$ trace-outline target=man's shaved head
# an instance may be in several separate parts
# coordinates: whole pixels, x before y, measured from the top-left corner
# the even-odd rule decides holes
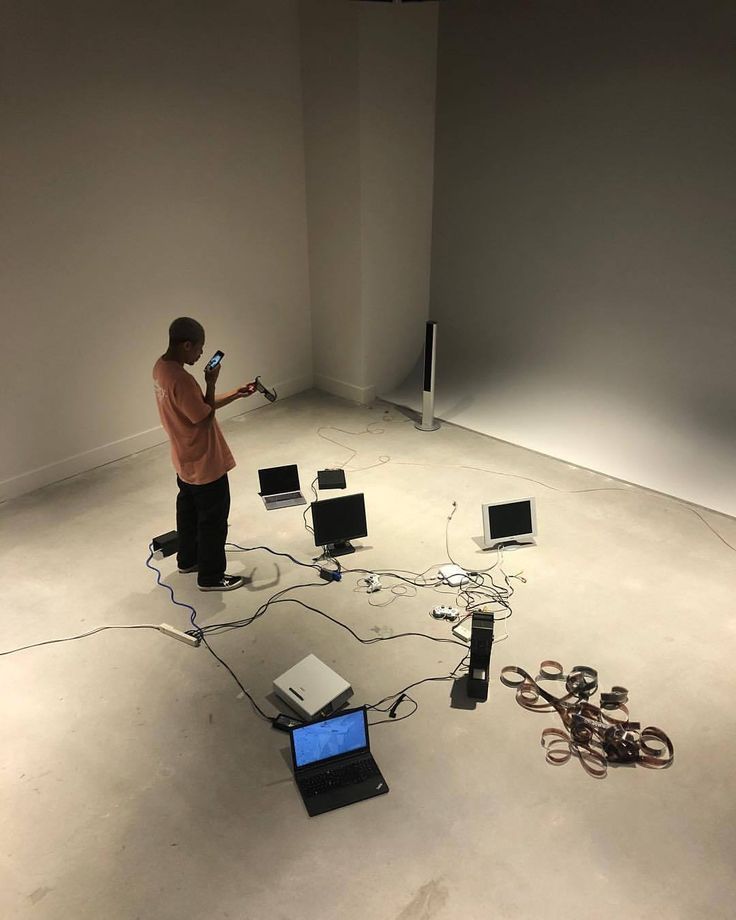
[[[205,336],[205,332],[203,326],[197,321],[188,317],[179,317],[172,322],[169,328],[169,339],[170,345],[174,345],[189,342],[196,344],[204,342]]]

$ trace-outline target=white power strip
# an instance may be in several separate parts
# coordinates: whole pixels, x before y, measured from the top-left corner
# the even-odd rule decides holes
[[[184,632],[168,624],[161,623],[158,628],[161,633],[176,639],[192,647],[199,647],[200,643],[199,639]]]

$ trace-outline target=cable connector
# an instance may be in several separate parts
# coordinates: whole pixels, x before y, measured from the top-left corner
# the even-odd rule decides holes
[[[200,643],[200,639],[165,623],[163,623],[158,626],[159,631],[165,635],[176,639],[192,647],[199,647]]]
[[[406,695],[402,692],[396,701],[391,707],[388,713],[390,719],[396,718],[396,712],[399,706],[404,700]]]
[[[272,727],[285,732],[291,732],[294,728],[299,727],[305,724],[303,720],[283,714],[279,714],[271,720]]]
[[[320,577],[326,581],[330,582],[331,581],[337,582],[341,580],[342,574],[339,570],[327,569],[321,566],[319,573]]]

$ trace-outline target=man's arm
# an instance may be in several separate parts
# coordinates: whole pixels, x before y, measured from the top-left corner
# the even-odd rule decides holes
[[[214,417],[215,411],[229,404],[237,399],[247,397],[253,394],[256,390],[255,383],[250,383],[238,388],[228,393],[217,396],[215,390],[217,378],[219,375],[220,367],[219,365],[213,369],[205,371],[206,390],[204,396],[205,401],[211,408],[211,413],[200,424],[204,425],[209,424]]]
[[[225,406],[238,399],[247,397],[251,395],[255,392],[255,384],[248,384],[232,391],[226,394],[214,397],[213,408],[216,410]]]

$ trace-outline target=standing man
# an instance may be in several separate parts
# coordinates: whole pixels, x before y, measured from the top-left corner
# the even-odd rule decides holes
[[[184,365],[194,365],[201,357],[205,342],[205,331],[200,323],[188,317],[174,319],[169,328],[169,348],[154,364],[153,379],[161,423],[170,440],[172,461],[177,474],[178,493],[176,508],[176,520],[179,543],[177,562],[180,573],[198,572],[198,588],[203,591],[231,591],[245,584],[244,578],[226,574],[225,546],[230,505],[228,472],[236,465],[215,417],[215,411],[237,399],[251,396],[256,388],[253,382],[222,396],[216,396],[215,387],[221,365],[204,370],[206,389],[204,394],[195,379],[184,369]]]

